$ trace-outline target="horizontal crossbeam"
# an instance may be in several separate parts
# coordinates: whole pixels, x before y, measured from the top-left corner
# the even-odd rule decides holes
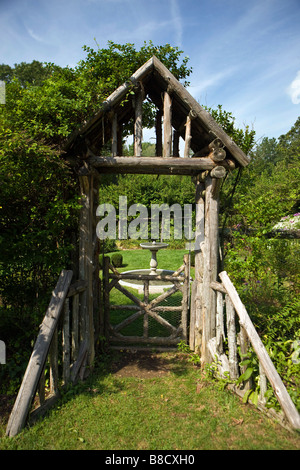
[[[207,157],[191,158],[186,158],[170,157],[166,158],[158,157],[137,157],[117,156],[113,157],[99,156],[91,156],[87,159],[87,163],[92,167],[101,170],[101,173],[121,173],[144,174],[172,174],[193,175],[203,171],[212,170],[217,166],[221,166],[226,169],[230,169],[232,165],[232,162],[225,160],[216,164],[212,159]]]

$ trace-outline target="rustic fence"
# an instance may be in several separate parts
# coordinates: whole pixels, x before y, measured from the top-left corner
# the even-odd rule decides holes
[[[172,273],[168,274],[154,274],[120,273],[109,261],[109,257],[104,257],[103,279],[104,293],[104,305],[105,335],[111,341],[128,344],[133,343],[163,345],[177,345],[180,340],[186,340],[188,327],[189,289],[190,278],[189,273],[189,262],[188,255],[185,255],[182,266]],[[161,283],[171,284],[173,286],[150,301],[149,297],[149,284],[152,281],[161,281]],[[142,283],[143,287],[143,300],[139,299],[137,296],[120,284],[121,280],[128,281],[138,281]],[[132,304],[114,305],[110,304],[110,292],[114,287],[118,290],[133,302]],[[143,316],[142,335],[127,335],[122,333],[123,329],[141,317]],[[151,336],[149,332],[149,320],[153,320],[163,327],[169,332],[169,336]],[[180,305],[159,305],[168,299],[177,292],[182,292],[182,299]],[[114,310],[122,311],[123,317],[120,323],[113,325],[111,321],[111,315]],[[176,313],[179,317],[178,325],[175,325],[162,315],[167,313],[171,316]],[[130,311],[134,312],[127,316]]]
[[[71,285],[73,271],[62,270],[54,290],[46,314],[40,326],[38,335],[19,391],[7,425],[6,434],[11,437],[19,433],[26,423],[28,416],[33,420],[44,413],[60,396],[60,388],[65,386],[70,382],[74,383],[78,376],[83,377],[88,349],[87,342],[82,340],[84,324],[80,326],[79,314],[80,308],[80,295],[86,288],[86,283],[80,280]],[[31,412],[33,401],[36,408]],[[47,370],[47,383],[46,385],[46,370]]]
[[[282,420],[282,425],[287,420],[286,427],[290,427],[294,429],[300,429],[300,416],[274,365],[267,352],[237,292],[225,271],[218,275],[222,282],[212,282],[211,287],[216,293],[217,300],[216,323],[216,336],[208,341],[208,346],[212,357],[217,360],[218,371],[221,376],[225,376],[229,371],[229,376],[232,381],[236,381],[245,371],[245,365],[240,370],[239,363],[242,361],[239,358],[238,347],[241,355],[245,358],[251,345],[258,358],[259,364],[259,375],[260,393],[256,400],[259,408],[266,411],[265,405],[266,401],[264,396],[267,389],[267,380],[271,385],[276,397],[285,415]],[[251,377],[240,386],[233,385],[234,390],[238,395],[243,396],[251,387]],[[279,414],[270,413],[280,418]],[[227,339],[225,336],[225,331],[227,331]],[[227,344],[225,349],[225,339]]]

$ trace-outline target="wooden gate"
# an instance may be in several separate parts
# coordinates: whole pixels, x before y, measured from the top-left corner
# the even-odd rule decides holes
[[[184,255],[183,265],[178,269],[170,274],[154,274],[120,273],[115,267],[111,265],[108,257],[104,258],[103,269],[104,317],[105,323],[104,328],[106,337],[111,344],[122,344],[160,345],[165,346],[178,344],[179,341],[187,339],[190,276],[189,269],[189,255]],[[151,281],[159,281],[172,286],[159,294],[151,293]],[[119,281],[138,281],[142,284],[139,290],[142,294],[138,295],[137,291],[123,286]]]

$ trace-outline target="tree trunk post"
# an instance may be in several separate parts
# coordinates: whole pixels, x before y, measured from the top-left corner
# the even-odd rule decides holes
[[[93,266],[94,262],[93,253],[93,247],[95,239],[93,239],[93,230],[94,206],[93,201],[94,197],[93,188],[93,181],[94,179],[92,175],[78,177],[80,181],[82,201],[81,199],[82,206],[80,216],[79,241],[79,269],[80,279],[87,281],[87,288],[82,295],[81,300],[81,307],[80,311],[81,323],[81,339],[87,341],[88,347],[88,364],[92,365],[95,356],[94,345],[94,332],[93,309]]]

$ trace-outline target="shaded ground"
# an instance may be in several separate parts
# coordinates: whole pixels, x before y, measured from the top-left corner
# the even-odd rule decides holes
[[[0,425],[6,425],[7,422],[9,418],[11,411],[13,407],[16,396],[14,396],[0,395]]]
[[[129,377],[148,378],[159,377],[163,375],[170,374],[171,372],[178,371],[185,366],[186,359],[186,355],[179,353],[173,353],[169,354],[165,353],[161,353],[161,354],[149,351],[137,350],[128,350],[124,349],[119,351],[116,355],[111,366],[111,372],[118,377]]]

